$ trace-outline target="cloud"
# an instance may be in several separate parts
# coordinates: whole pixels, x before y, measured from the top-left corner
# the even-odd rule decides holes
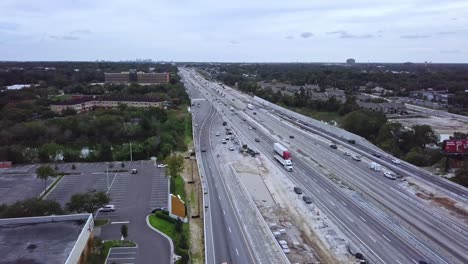
[[[428,35],[414,35],[410,34],[408,35],[404,35],[400,36],[400,38],[405,39],[421,39],[430,38],[430,36]]]
[[[57,40],[78,40],[79,38],[80,37],[66,35],[60,36],[52,35],[50,36],[49,37],[49,38]]]
[[[313,36],[314,36],[314,34],[310,32],[304,32],[299,35],[303,38],[309,38]]]
[[[461,50],[457,49],[452,49],[448,50],[441,50],[440,53],[445,54],[457,54],[461,53]]]
[[[454,31],[441,31],[436,33],[438,35],[454,35],[458,33]]]
[[[240,44],[240,42],[236,40],[230,40],[229,43],[235,45]]]
[[[288,40],[293,39],[294,39],[294,37],[290,35],[289,35],[284,38],[286,39],[290,39]]]
[[[365,34],[359,35],[351,34],[344,30],[336,30],[338,31],[334,31],[326,32],[326,34],[333,35],[339,35],[339,38],[354,39],[367,39],[372,38],[375,36],[371,34]]]
[[[19,24],[15,23],[4,22],[0,22],[0,32],[1,30],[12,31],[16,30],[20,27]]]
[[[92,34],[92,31],[88,29],[80,29],[82,30],[78,30],[70,31],[71,36],[72,35],[87,35]]]

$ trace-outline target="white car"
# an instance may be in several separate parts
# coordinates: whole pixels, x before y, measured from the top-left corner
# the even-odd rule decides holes
[[[220,133],[218,132],[217,131],[215,135],[217,136],[220,136]]]
[[[163,168],[167,166],[166,164],[158,164],[157,167],[159,168]]]
[[[361,160],[360,156],[356,155],[353,155],[352,158],[357,161],[361,161]]]
[[[344,155],[349,156],[351,156],[351,153],[346,151],[345,153],[344,151]]]
[[[390,179],[395,180],[396,178],[392,172],[390,171],[385,171],[384,174],[384,176]]]
[[[230,151],[234,151],[234,147],[232,146],[230,146],[229,149]]]
[[[115,206],[113,205],[106,205],[103,207],[98,209],[99,212],[114,212],[115,210]]]
[[[400,165],[401,163],[401,161],[397,159],[392,159],[392,162],[395,164]]]

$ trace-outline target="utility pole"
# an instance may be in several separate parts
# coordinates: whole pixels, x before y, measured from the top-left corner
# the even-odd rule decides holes
[[[132,163],[132,144],[130,141],[130,160]]]
[[[107,186],[107,190],[106,194],[109,190],[109,178],[108,174],[109,170],[109,164],[110,163],[106,162],[106,172]]]

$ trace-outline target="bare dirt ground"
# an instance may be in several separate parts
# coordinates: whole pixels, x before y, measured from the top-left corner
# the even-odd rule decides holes
[[[193,156],[192,159],[185,159],[185,168],[182,174],[185,182],[185,186],[186,196],[189,204],[188,213],[190,224],[190,243],[191,251],[192,263],[204,263],[204,251],[203,210],[198,206],[203,207],[201,199],[202,191],[200,183],[200,179],[198,171],[197,162]],[[192,172],[193,174],[193,179],[194,183],[188,183],[192,181]],[[199,217],[193,218],[192,217],[198,215]],[[189,154],[184,153],[185,157]]]
[[[460,121],[455,119],[434,116],[430,116],[425,118],[407,118],[391,119],[398,122],[399,122],[405,126],[420,125],[425,125],[427,124],[431,126],[436,133],[441,134],[448,134],[453,135],[454,132],[464,132],[468,131],[468,123]]]
[[[405,188],[409,192],[422,199],[425,200],[434,206],[457,218],[461,219],[468,225],[468,205],[460,202],[458,202],[449,197],[443,195],[439,192],[430,186],[416,179],[411,178],[407,178],[405,182],[401,183],[401,186]]]
[[[277,241],[285,241],[290,251],[287,256],[291,263],[351,263],[355,260],[347,253],[344,239],[337,235],[337,229],[315,206],[307,207],[298,196],[292,193],[293,185],[287,177],[282,173],[277,171],[277,168],[268,168],[268,162],[264,163],[264,159],[260,157],[254,158],[231,152],[230,157],[231,160],[236,160],[233,164],[245,187],[246,187],[265,220],[269,225],[271,232],[280,232],[276,234]]]

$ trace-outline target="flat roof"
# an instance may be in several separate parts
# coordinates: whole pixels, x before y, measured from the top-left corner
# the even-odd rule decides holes
[[[90,215],[91,214],[79,214],[75,215],[35,217],[4,219],[0,219],[0,254],[1,258],[0,263],[16,264],[31,264],[54,263],[61,264],[66,263],[67,259],[71,252]]]

